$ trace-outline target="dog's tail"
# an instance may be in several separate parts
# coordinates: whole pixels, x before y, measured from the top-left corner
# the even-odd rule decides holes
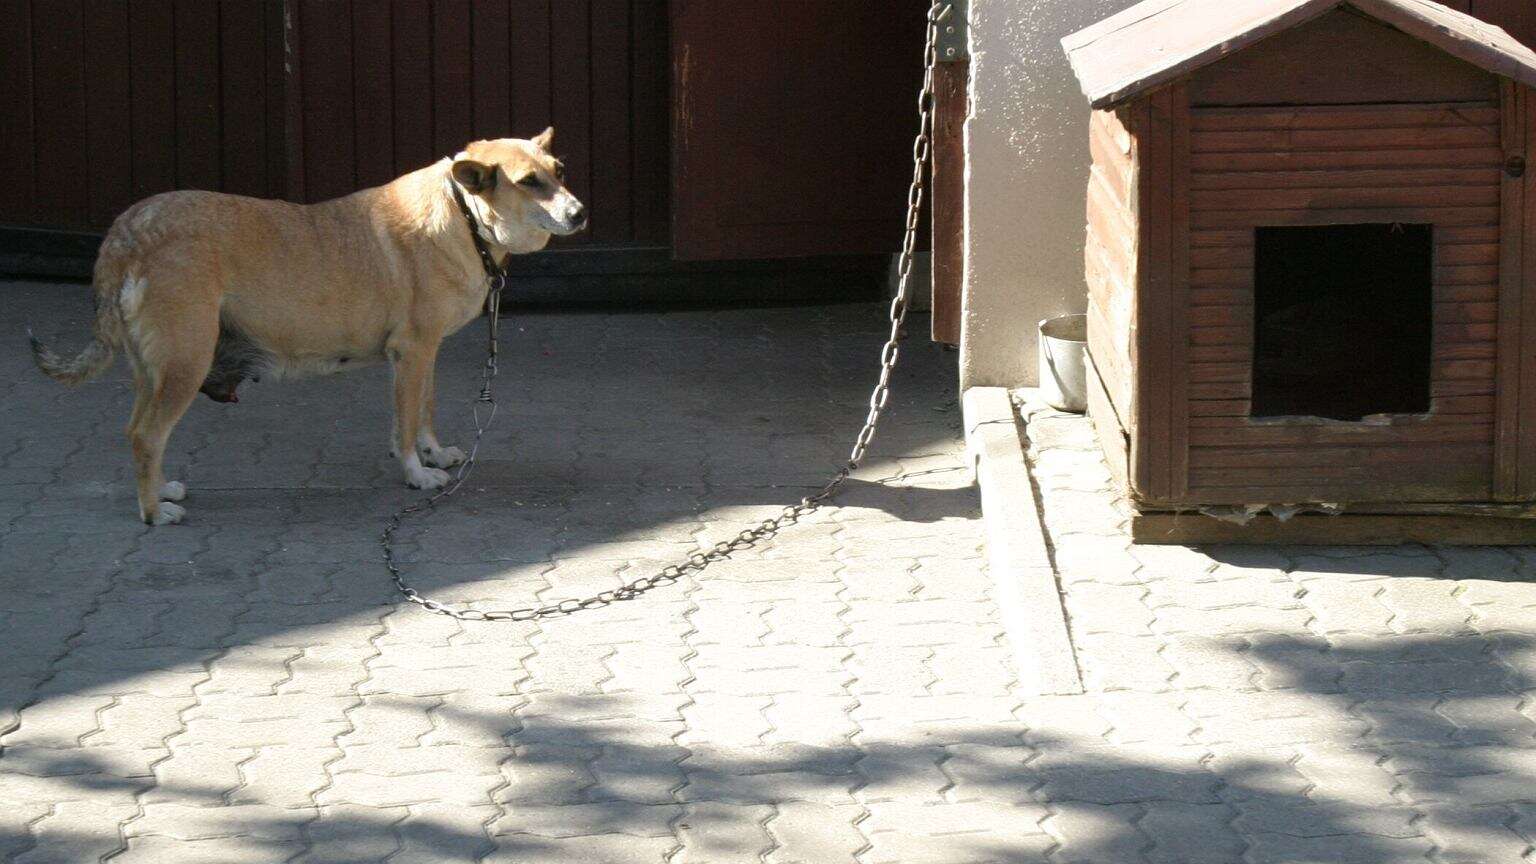
[[[93,341],[74,357],[66,358],[49,349],[28,329],[30,344],[34,360],[39,369],[51,378],[69,386],[75,386],[99,376],[111,365],[116,347],[122,344],[123,319],[119,294],[123,283],[121,269],[108,260],[109,256],[103,253],[98,260],[94,275],[96,316],[93,326]]]

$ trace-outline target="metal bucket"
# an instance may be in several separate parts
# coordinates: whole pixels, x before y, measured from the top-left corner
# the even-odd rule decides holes
[[[1039,322],[1039,395],[1048,405],[1061,411],[1082,414],[1086,409],[1086,314],[1061,315]]]

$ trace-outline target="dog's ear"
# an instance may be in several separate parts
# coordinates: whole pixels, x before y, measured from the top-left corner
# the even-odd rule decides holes
[[[547,128],[541,133],[530,141],[546,152],[552,152],[551,149],[553,141],[554,131],[552,126]]]
[[[497,166],[485,164],[471,159],[461,159],[454,162],[451,168],[453,179],[471,193],[480,194],[495,190],[497,182]]]

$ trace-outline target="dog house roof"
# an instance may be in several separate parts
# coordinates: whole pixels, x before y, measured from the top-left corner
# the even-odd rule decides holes
[[[1341,7],[1349,7],[1486,70],[1536,88],[1536,54],[1500,28],[1428,0],[1173,0],[1147,0],[1061,40],[1073,68],[1094,108],[1111,106],[1181,77],[1263,39]]]

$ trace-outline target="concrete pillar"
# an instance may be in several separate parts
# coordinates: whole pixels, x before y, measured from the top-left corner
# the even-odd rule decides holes
[[[1038,383],[1034,342],[1038,320],[1053,315],[1084,311],[1083,243],[1089,158],[1087,140],[1089,110],[1059,44],[1060,38],[1133,4],[1134,0],[970,0],[971,114],[966,125],[967,173],[965,231],[965,269],[961,354],[961,386],[1024,386]]]

